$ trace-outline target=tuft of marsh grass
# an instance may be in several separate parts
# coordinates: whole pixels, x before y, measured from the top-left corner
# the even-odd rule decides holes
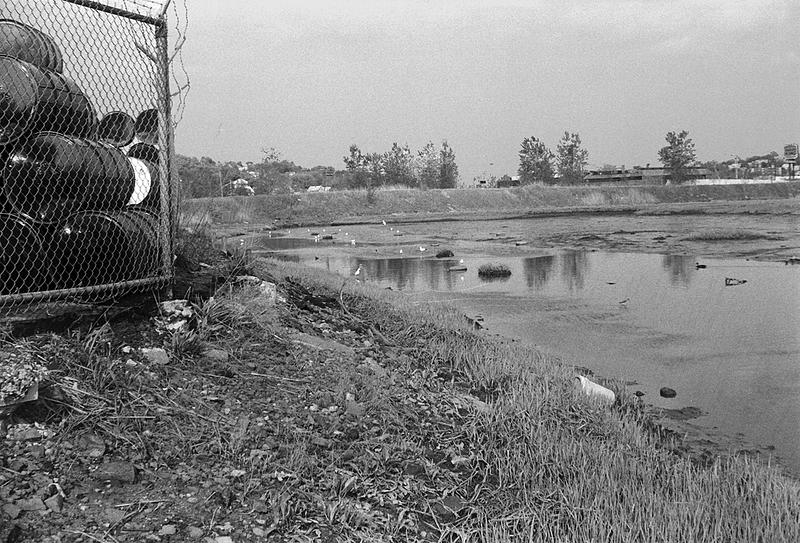
[[[478,270],[478,275],[482,277],[507,277],[511,275],[511,271],[509,267],[503,264],[494,263],[490,263],[481,265]]]

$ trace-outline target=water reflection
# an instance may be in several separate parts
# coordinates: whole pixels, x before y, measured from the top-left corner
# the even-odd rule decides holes
[[[669,272],[670,282],[675,285],[689,286],[695,267],[695,257],[686,255],[664,255],[662,258],[662,267]]]
[[[525,275],[527,287],[538,291],[543,289],[551,279],[556,259],[555,255],[548,255],[546,256],[527,258],[523,259],[523,268]]]
[[[564,282],[570,292],[584,290],[585,278],[589,270],[589,264],[588,251],[584,250],[566,251],[561,254],[561,274]]]

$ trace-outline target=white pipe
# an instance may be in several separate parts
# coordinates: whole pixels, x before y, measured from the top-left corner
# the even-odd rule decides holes
[[[575,376],[576,381],[575,385],[576,389],[589,397],[589,399],[602,405],[610,405],[614,403],[616,398],[615,393],[611,390],[603,386],[593,382],[585,377],[578,375]]]

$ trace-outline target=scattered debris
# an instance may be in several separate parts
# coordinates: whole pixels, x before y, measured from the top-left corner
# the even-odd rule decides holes
[[[747,283],[747,280],[742,280],[734,278],[726,277],[725,278],[725,286],[735,286]]]
[[[612,405],[616,400],[616,396],[613,391],[580,375],[575,376],[576,383],[575,385],[577,390],[589,397],[590,400],[602,405]]]

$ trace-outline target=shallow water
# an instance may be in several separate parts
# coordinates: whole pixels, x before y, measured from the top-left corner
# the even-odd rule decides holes
[[[360,265],[359,279],[405,291],[421,303],[453,302],[470,314],[482,314],[487,329],[537,346],[575,364],[590,367],[598,374],[638,383],[630,388],[644,392],[646,401],[665,408],[698,407],[706,414],[694,422],[765,447],[774,445],[776,454],[791,470],[800,474],[800,267],[768,262],[580,250],[562,251],[539,257],[465,257],[466,272],[448,271],[459,263],[459,258],[437,259],[429,257],[364,259],[342,256],[319,258],[300,256],[304,263],[344,275],[353,275]],[[502,262],[513,272],[507,279],[483,280],[476,274],[481,263]],[[668,385],[679,393],[672,400],[659,397],[659,388]],[[747,282],[726,286],[726,278]],[[697,269],[697,261],[708,267]]]

